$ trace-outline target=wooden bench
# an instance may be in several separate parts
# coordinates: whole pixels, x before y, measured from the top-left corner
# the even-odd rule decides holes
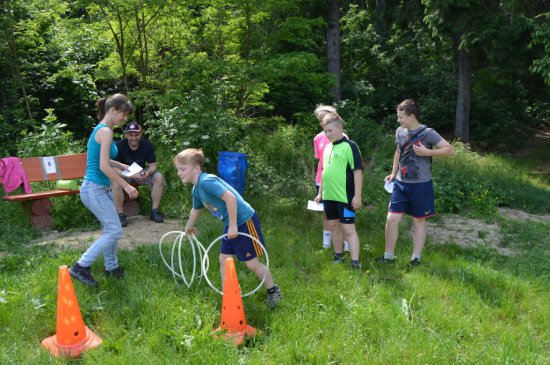
[[[80,154],[45,157],[21,158],[21,164],[29,182],[48,182],[48,187],[52,182],[63,179],[72,179],[83,178],[86,170],[87,153],[80,153]],[[51,211],[51,203],[49,198],[59,196],[79,194],[80,190],[62,190],[51,188],[49,190],[29,193],[19,193],[3,196],[4,200],[12,202],[22,202],[29,208],[31,222],[34,227],[40,230],[46,230],[50,228],[52,220]],[[0,183],[2,183],[2,177],[0,177]]]

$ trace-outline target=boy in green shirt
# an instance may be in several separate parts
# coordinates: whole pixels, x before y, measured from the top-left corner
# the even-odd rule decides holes
[[[334,263],[339,263],[344,260],[343,251],[344,238],[349,244],[352,268],[361,268],[359,238],[355,226],[355,211],[361,207],[362,179],[362,161],[359,149],[356,143],[344,137],[343,132],[344,122],[337,113],[328,113],[322,120],[323,130],[331,143],[326,146],[323,153],[323,170],[319,192],[314,201],[318,202],[323,201],[326,217],[333,233],[332,238],[335,252]]]

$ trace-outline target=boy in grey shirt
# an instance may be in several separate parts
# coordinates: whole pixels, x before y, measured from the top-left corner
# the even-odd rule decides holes
[[[434,198],[431,170],[431,156],[450,156],[453,152],[453,147],[434,130],[419,123],[420,108],[413,99],[406,99],[397,106],[397,120],[400,126],[396,131],[396,143],[397,147],[394,156],[392,173],[385,177],[385,182],[393,181],[394,183],[389,206],[385,231],[385,254],[376,261],[383,263],[395,263],[395,248],[398,235],[398,228],[404,212],[413,216],[413,237],[414,247],[410,265],[415,266],[419,264],[426,237],[426,218],[435,215]],[[435,145],[436,149],[432,149]]]

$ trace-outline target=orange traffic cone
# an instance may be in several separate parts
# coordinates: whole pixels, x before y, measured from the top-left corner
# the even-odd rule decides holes
[[[218,337],[218,332],[226,331],[225,340],[232,340],[237,347],[242,344],[245,335],[252,336],[261,331],[257,331],[254,327],[247,325],[237,275],[233,258],[226,259],[225,276],[225,281],[224,283],[221,316],[221,324],[214,332],[214,336]]]
[[[62,356],[75,357],[79,356],[82,352],[96,347],[103,341],[94,332],[84,325],[72,282],[67,266],[65,265],[59,267],[58,280],[57,324],[56,327],[56,334],[43,340],[41,345],[49,350],[51,354],[57,357]]]

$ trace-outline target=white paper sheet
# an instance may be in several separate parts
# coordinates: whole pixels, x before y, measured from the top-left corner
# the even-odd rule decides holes
[[[308,199],[307,209],[309,210],[318,211],[322,211],[324,210],[324,206],[323,203],[317,203],[313,201],[309,200]]]
[[[54,157],[43,157],[43,164],[45,169],[45,173],[48,174],[56,173],[56,167]]]
[[[385,190],[389,193],[392,193],[394,185],[394,182],[392,181],[387,181],[384,186]]]
[[[122,172],[122,175],[129,177],[143,170],[143,169],[141,166],[134,162],[128,169]]]

